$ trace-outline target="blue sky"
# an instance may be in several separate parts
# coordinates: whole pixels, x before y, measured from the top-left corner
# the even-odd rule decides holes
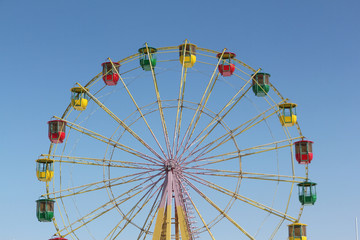
[[[309,225],[309,236],[313,239],[355,239],[354,226],[355,216],[360,217],[359,164],[358,152],[360,127],[357,121],[359,117],[358,69],[360,65],[360,32],[358,28],[360,3],[354,0],[288,1],[181,1],[41,1],[0,1],[0,61],[3,91],[0,138],[0,150],[2,165],[0,172],[1,199],[0,212],[0,238],[5,240],[32,239],[48,239],[53,231],[53,225],[39,223],[35,217],[35,201],[44,189],[35,176],[35,161],[40,154],[47,151],[48,145],[46,122],[54,115],[60,115],[68,104],[70,89],[77,82],[87,82],[100,71],[100,64],[108,57],[119,59],[132,54],[147,41],[154,46],[175,46],[187,39],[199,46],[220,51],[225,47],[236,53],[238,58],[251,66],[259,67],[272,74],[272,80],[281,93],[299,105],[298,112],[301,117],[300,124],[305,135],[314,142],[315,157],[310,169],[311,178],[318,183],[318,201],[315,206],[305,209],[302,219]],[[278,240],[287,236],[277,236]]]

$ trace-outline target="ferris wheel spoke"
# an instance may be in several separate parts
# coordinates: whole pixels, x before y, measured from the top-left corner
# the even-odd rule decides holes
[[[288,138],[283,140],[273,142],[265,144],[260,145],[253,147],[245,149],[241,149],[240,151],[241,153],[241,157],[244,157],[250,155],[261,153],[287,147],[291,147],[293,144],[291,143],[295,140],[304,138],[303,136],[299,136],[299,137]],[[290,143],[291,144],[286,144],[286,143]]]
[[[245,88],[250,82],[253,78],[253,76],[250,77],[250,78],[238,91],[227,103],[216,115],[206,127],[193,139],[192,143],[187,146],[184,150],[184,152],[190,148],[199,138],[199,141],[192,151],[193,153],[196,149],[211,133],[219,124],[233,109],[247,93],[251,88],[251,86],[249,87],[244,91]],[[213,125],[215,125],[203,136],[202,136],[208,128]],[[229,108],[220,118],[219,116],[228,108]],[[261,69],[258,69],[255,74],[260,70]],[[240,96],[238,95],[242,92],[243,92]]]
[[[185,174],[189,175],[189,179],[190,179],[219,192],[234,198],[248,204],[270,213],[281,218],[288,220],[293,222],[296,221],[296,218],[292,217],[273,208],[241,195],[237,193],[225,188],[218,185],[212,182],[206,180],[195,175],[190,173]]]
[[[154,175],[142,177],[140,176],[143,175],[151,173],[153,171],[149,171],[145,172],[137,173],[115,178],[104,180],[92,183],[74,187],[60,190],[58,191],[50,192],[42,195],[42,197],[48,197],[52,195],[53,195],[58,199],[76,195],[104,189],[110,186],[118,186],[138,181],[145,180],[143,179],[148,180],[157,175]],[[120,183],[115,183],[120,180],[124,181]],[[101,186],[98,185],[101,184],[105,184]],[[127,180],[125,180],[127,178],[131,178]]]
[[[191,155],[199,154],[198,155],[195,159],[196,160],[202,157],[216,149],[220,147],[227,142],[232,139],[254,126],[260,123],[276,113],[276,111],[267,115],[267,116],[263,116],[268,111],[274,108],[270,108],[252,119],[231,130],[200,148],[199,148],[195,151],[193,151]],[[256,122],[257,119],[261,117],[261,115],[264,117]],[[237,132],[240,128],[244,127],[241,131]],[[215,147],[211,147],[216,143],[218,144],[214,146]],[[187,163],[186,161],[183,162]]]
[[[273,240],[280,227],[283,223],[285,220],[286,219],[281,219],[279,223],[273,232],[269,239],[272,240]]]
[[[183,144],[185,139],[187,138],[185,145],[186,146],[192,135],[196,127],[198,120],[200,117],[204,108],[205,108],[207,102],[210,96],[220,73],[218,72],[215,78],[215,75],[218,69],[218,67],[223,57],[224,53],[226,50],[226,48],[224,48],[220,58],[219,57],[218,62],[213,72],[205,90],[194,114],[185,133],[182,141],[180,145],[180,149]],[[197,117],[196,123],[195,123],[194,127],[192,126],[196,117]],[[191,133],[189,135],[189,133],[191,129]],[[202,108],[202,110],[199,109]]]
[[[123,193],[117,197],[103,204],[94,210],[87,214],[81,218],[75,221],[57,232],[55,233],[61,235],[65,237],[66,236],[76,231],[85,226],[89,223],[97,219],[113,209],[133,198],[144,191],[146,189],[150,186],[152,186],[152,184],[148,184],[148,185],[144,187],[140,186],[144,184],[148,181],[143,181],[143,182],[139,184],[133,188]],[[60,234],[65,231],[71,227],[72,230],[64,234]],[[127,197],[123,198],[125,195],[127,195]],[[134,193],[131,195],[132,192],[136,192]]]
[[[178,99],[177,110],[176,118],[175,122],[174,133],[173,145],[172,154],[174,155],[175,145],[176,147],[176,151],[177,153],[178,149],[180,134],[182,120],[183,106],[185,91],[185,87],[187,75],[187,68],[183,66],[186,64],[182,64],[181,77],[180,82]],[[187,42],[186,40],[185,45]],[[185,60],[184,56],[183,59]]]
[[[203,151],[197,157],[201,157],[207,154],[221,146],[226,143],[230,140],[236,137],[250,129],[256,126],[264,121],[278,112],[279,111],[273,106],[268,109],[242,124],[216,139],[195,151],[194,153],[196,153],[200,151]],[[209,150],[208,150],[213,144],[218,143],[216,142],[220,142]],[[266,115],[266,113],[270,111],[270,110],[274,110],[271,112]],[[261,117],[263,117],[259,120],[257,120]]]
[[[138,167],[122,164],[118,164],[114,163],[114,160],[109,160],[103,159],[103,163],[95,162],[91,161],[77,160],[58,160],[60,161],[55,160],[54,162],[58,162],[74,164],[78,164],[95,166],[110,167],[124,168],[135,169],[147,169],[153,171],[158,170],[160,169],[153,169]]]
[[[179,148],[181,128],[182,124],[183,110],[184,104],[184,100],[185,88],[187,72],[187,68],[185,68],[184,73],[184,74],[182,77],[180,85],[178,102],[177,109],[177,113],[175,123],[174,133],[173,150],[173,155],[177,154]],[[181,97],[180,99],[180,95],[181,93]],[[176,142],[175,140],[176,138]],[[176,149],[175,147],[176,145]],[[175,152],[176,150],[176,154]]]
[[[256,173],[251,173],[243,172],[242,174],[242,178],[259,180],[276,181],[283,182],[296,183],[300,183],[304,182],[307,178],[306,177],[294,176],[290,176],[274,174]]]
[[[109,59],[109,60],[113,66],[113,68],[116,72],[118,74],[119,78],[121,81],[123,85],[126,90],[132,101],[136,107],[138,112],[139,112],[147,127],[157,144],[164,156],[166,157],[166,155],[161,145],[155,135],[147,121],[144,115],[141,110],[141,109],[138,105],[135,100],[123,79],[119,73],[117,69],[114,65],[110,58]]]
[[[47,157],[52,157],[55,163],[56,162],[75,164],[78,164],[89,165],[107,167],[113,167],[126,168],[144,170],[149,170],[153,171],[160,170],[160,168],[153,168],[157,166],[159,167],[163,167],[161,165],[157,165],[144,163],[125,161],[110,159],[103,159],[91,158],[81,157],[67,156],[55,155],[43,154],[40,156]],[[68,159],[69,160],[64,160],[64,159]]]
[[[239,150],[241,151],[236,151],[205,157],[200,158],[196,158],[190,161],[186,161],[186,165],[188,165],[192,163],[196,163],[199,165],[193,165],[194,168],[218,163],[239,158],[239,152],[241,158],[252,155],[266,152],[271,151],[277,150],[282,148],[291,147],[293,143],[284,145],[287,142],[292,142],[295,140],[303,138],[303,136],[299,136],[299,137],[290,138],[283,140],[260,145],[251,148],[243,149]],[[200,162],[205,162],[201,164],[200,163]],[[226,158],[223,157],[228,157]]]
[[[78,83],[77,84],[87,95],[107,113],[117,122],[128,132],[137,140],[143,145],[151,152],[156,156],[163,161],[165,160],[139,136],[130,128],[120,119],[113,113],[104,105],[97,99],[86,89]]]
[[[184,149],[184,153],[186,151],[196,143],[197,143],[195,147],[192,150],[190,154],[190,156],[193,152],[197,151],[196,150],[201,144],[211,133],[221,122],[232,109],[247,93],[251,88],[250,86],[235,102],[229,110],[224,114],[220,117],[219,117],[222,111],[226,109],[232,101],[232,100],[217,114],[216,115],[208,125],[198,134],[196,138],[194,138],[192,142]],[[209,127],[211,126],[214,125],[210,130],[206,132],[206,134],[202,136]]]
[[[218,72],[213,83],[212,84],[208,94],[205,100],[204,104],[201,104],[201,110],[199,110],[198,114],[196,117],[195,123],[194,124],[189,135],[188,135],[186,143],[184,145],[184,149],[187,149],[189,144],[190,145],[191,145],[190,142],[192,143],[193,142],[197,140],[190,141],[195,130],[202,114],[205,108],[209,98],[212,92],[219,77],[220,73]],[[200,108],[200,105],[199,106]]]
[[[181,185],[181,188],[185,190],[184,191],[188,199],[189,199],[197,214],[201,220],[206,229],[212,240],[216,240],[215,239],[211,231],[210,232],[210,228],[206,223],[200,212],[196,206],[189,193],[186,189],[186,188],[183,184],[183,183],[179,178],[178,181]]]
[[[221,146],[225,143],[229,141],[230,139],[234,138],[248,130],[253,127],[254,127],[264,121],[268,118],[277,113],[277,110],[273,110],[275,111],[271,113],[266,116],[264,112],[258,115],[254,118],[239,126],[227,133],[221,137],[210,143],[208,144],[211,145],[216,142],[220,139],[224,137],[226,137],[226,138],[222,140],[219,144],[212,149],[204,153],[206,154]],[[264,117],[260,119],[261,120],[257,120],[262,116]],[[241,131],[238,130],[242,129],[241,130]]]
[[[276,174],[260,173],[248,172],[238,171],[224,170],[220,169],[202,168],[195,167],[193,168],[189,168],[189,169],[193,169],[202,171],[204,172],[191,172],[194,174],[202,174],[206,175],[209,173],[213,173],[213,172],[217,173],[221,172],[219,173],[229,174],[228,178],[229,177],[244,178],[251,178],[252,175],[253,176],[260,176],[266,178],[273,178],[273,180],[277,180],[281,178],[287,179],[292,179],[296,182],[302,182],[307,179],[304,177],[297,176],[285,175]],[[225,176],[220,174],[219,174],[218,176]],[[250,177],[246,177],[248,174]],[[183,168],[186,169],[187,169],[187,168]]]
[[[145,160],[150,162],[154,164],[158,164],[162,162],[157,159],[152,157],[151,157],[132,148],[118,142],[113,139],[104,136],[100,134],[85,128],[81,126],[64,119],[54,116],[54,118],[61,120],[67,123],[67,126],[70,128],[86,135],[102,142],[106,144],[110,144],[110,145],[128,153]]]
[[[116,239],[119,234],[127,227],[140,212],[145,206],[159,190],[161,187],[160,185],[154,193],[152,193],[156,185],[160,180],[160,178],[154,185],[150,187],[150,188],[135,204],[127,213],[123,218],[123,219],[119,221],[109,234],[106,236],[104,240],[108,239]],[[124,219],[126,221],[124,225],[120,228],[119,226],[123,223]],[[118,233],[116,235],[116,233],[117,228],[118,229]],[[138,208],[138,209],[135,213],[136,208]],[[142,204],[140,203],[143,202]],[[141,205],[140,207],[138,206]]]
[[[240,157],[238,152],[228,152],[230,153],[226,153],[214,156],[200,158],[196,158],[192,160],[186,161],[186,159],[185,159],[184,168],[196,168],[205,166],[219,163],[224,162],[231,160],[236,159]],[[196,163],[196,165],[189,165],[193,163]],[[201,165],[201,162],[205,162],[203,163]],[[185,166],[187,166],[189,167],[185,167]]]
[[[279,182],[300,183],[305,182],[303,181],[307,179],[304,177],[290,176],[278,175],[274,174],[252,173],[247,173],[232,171],[228,171],[216,169],[214,169],[194,168],[201,171],[193,172],[193,174],[208,176],[224,177],[235,178],[248,179],[257,180],[274,181]],[[295,180],[295,179],[299,179],[300,180]]]
[[[97,219],[108,212],[115,208],[118,205],[114,205],[113,200],[111,200],[98,208],[92,211],[83,217],[72,223],[62,229],[57,231],[55,234],[58,234],[64,237],[76,231],[85,226],[89,223]],[[141,190],[136,193],[121,200],[120,203],[121,203],[125,202],[138,194],[142,192],[142,190]],[[66,230],[69,228],[73,229],[70,231]],[[128,194],[128,192],[123,194],[123,195]],[[134,192],[136,190],[134,189],[133,189]],[[135,189],[137,190],[140,188]],[[67,233],[64,232],[67,231]]]
[[[159,91],[158,84],[156,77],[155,71],[152,65],[152,61],[149,61],[151,71],[152,75],[153,82],[156,95],[157,102],[158,104],[158,108],[160,115],[162,125],[164,136],[165,141],[168,155],[168,157],[172,157],[171,149],[170,145],[169,136],[166,124],[165,117],[163,111],[163,109]],[[145,43],[147,51],[148,59],[150,60],[151,58],[149,48],[147,43]]]
[[[187,67],[185,67],[185,57],[186,51],[183,51],[183,62],[180,64],[182,65],[181,76],[179,91],[178,99],[177,112],[175,123],[174,134],[173,148],[172,151],[174,152],[174,150],[175,144],[176,146],[176,153],[172,153],[174,154],[172,155],[177,155],[179,147],[180,132],[181,128],[182,119],[183,107],[185,91],[185,86],[187,74]],[[184,46],[184,49],[186,49],[186,45],[188,44],[188,40],[186,38]],[[175,143],[175,137],[176,138],[176,145]]]
[[[197,109],[197,116],[195,113],[194,116],[196,115],[196,119],[193,126],[191,126],[193,122],[193,120],[190,124],[191,131],[189,135],[188,136],[187,141],[184,148],[188,145],[191,138],[196,128],[202,114],[205,108],[211,94],[219,77],[220,73],[218,72],[216,75],[215,79],[211,84],[210,90],[209,91],[205,99],[204,104],[202,104],[203,100],[203,98],[201,101]],[[205,96],[204,94],[203,96]],[[201,106],[201,110],[200,108]]]
[[[262,153],[270,151],[276,150],[287,147],[291,147],[291,145],[283,145],[285,146],[280,146],[271,148],[267,148],[266,150],[253,151],[248,153],[240,154],[241,150],[212,156],[200,158],[196,158],[192,160],[186,162],[186,166],[192,163],[196,163],[198,165],[192,165],[191,168],[196,168],[211,165],[236,159],[245,157],[251,155]]]
[[[192,184],[189,180],[185,179],[183,180],[196,192],[205,200],[222,215],[226,218],[236,227],[244,234],[250,239],[254,240],[256,239],[252,236],[243,228],[236,222],[223,210],[218,206],[208,197]]]

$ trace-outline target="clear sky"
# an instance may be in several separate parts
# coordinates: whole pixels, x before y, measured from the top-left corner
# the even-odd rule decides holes
[[[307,137],[315,142],[314,149],[315,156],[310,168],[311,179],[318,183],[318,200],[315,206],[304,209],[302,221],[309,225],[308,232],[310,239],[355,239],[355,217],[360,217],[360,191],[358,186],[360,182],[359,135],[359,85],[357,69],[360,65],[360,18],[359,14],[360,2],[355,0],[302,0],[209,1],[94,1],[42,1],[0,0],[0,64],[3,94],[1,104],[0,153],[2,165],[0,169],[0,186],[2,190],[0,203],[0,240],[49,239],[54,229],[52,224],[40,223],[35,218],[35,201],[44,190],[42,184],[35,178],[35,161],[41,153],[46,152],[49,145],[46,122],[54,115],[60,115],[68,105],[70,88],[77,82],[87,82],[100,71],[100,64],[108,57],[119,59],[131,55],[146,42],[154,46],[177,46],[187,39],[204,48],[220,50],[225,47],[237,53],[237,57],[251,66],[260,67],[272,74],[272,80],[282,94],[298,104],[302,130]],[[278,235],[276,239],[287,239]]]

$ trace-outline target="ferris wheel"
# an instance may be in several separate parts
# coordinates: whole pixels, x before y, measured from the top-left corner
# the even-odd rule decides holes
[[[270,74],[251,67],[240,60],[227,49],[216,51],[196,46],[186,40],[181,46],[153,48],[145,44],[138,52],[119,61],[107,60],[102,65],[102,71],[85,84],[78,81],[71,89],[71,98],[68,106],[63,114],[54,116],[48,123],[50,144],[49,152],[37,158],[37,178],[44,183],[45,192],[37,202],[36,213],[39,221],[53,223],[56,228],[52,239],[143,239],[164,240],[225,239],[230,236],[245,239],[274,239],[283,226],[288,224],[289,240],[306,239],[306,225],[299,222],[305,205],[314,205],[316,198],[316,183],[309,181],[308,166],[312,159],[312,141],[306,140],[299,127],[296,110],[296,104],[283,97],[270,81]]]

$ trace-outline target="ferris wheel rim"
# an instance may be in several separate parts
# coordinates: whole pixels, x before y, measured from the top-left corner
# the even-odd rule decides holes
[[[121,60],[113,63],[118,64],[128,61],[134,60],[139,57],[139,53],[135,53],[137,54],[132,55]],[[93,84],[94,81],[99,80],[100,80],[99,77],[101,77],[101,72],[97,75],[85,85],[85,88],[90,85]],[[167,50],[174,50],[178,48],[176,47],[165,47],[163,48],[157,48],[159,54],[159,52]],[[68,108],[67,108],[63,114],[63,115],[62,119],[69,114],[69,112],[72,108],[71,109],[71,104],[69,104]],[[235,62],[237,62],[251,70],[254,70],[250,67],[246,67],[248,66],[240,61],[234,58]],[[200,48],[196,48],[205,52],[216,52],[216,51],[208,49]],[[51,144],[49,150],[49,154],[50,156],[53,149],[53,145],[55,144]],[[279,95],[281,99],[285,99],[280,95],[277,90],[275,92]],[[240,187],[240,183],[242,178],[239,178],[239,189]],[[50,192],[47,185],[47,194]],[[230,199],[235,201],[235,200],[234,196]],[[300,127],[297,125],[301,135]],[[307,176],[308,172],[306,170],[306,178]],[[217,54],[222,54],[219,52],[217,52]],[[241,162],[241,159],[239,154],[240,161]],[[240,170],[241,168],[241,164],[240,165]],[[228,211],[229,211],[231,207],[230,207]],[[256,72],[255,69],[254,72]],[[163,108],[166,109],[166,107]],[[288,138],[291,139],[291,138],[292,137]],[[235,138],[234,141],[236,141]],[[201,227],[202,228],[206,226]],[[219,216],[221,215],[220,213]]]

